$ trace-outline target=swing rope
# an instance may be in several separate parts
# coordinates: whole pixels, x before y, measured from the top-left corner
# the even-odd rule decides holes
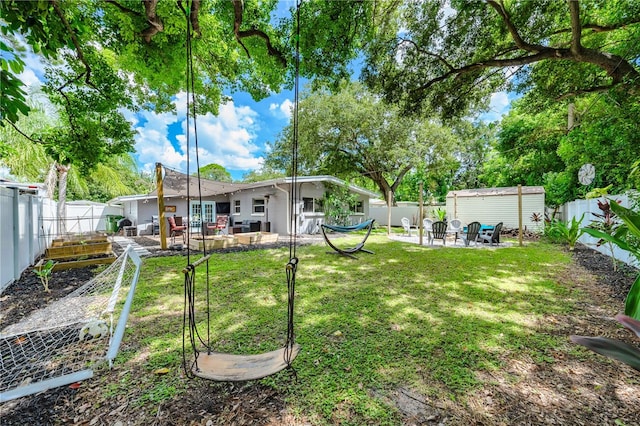
[[[300,9],[302,0],[298,0],[296,14],[297,23],[295,37],[295,72],[291,176],[291,193],[289,210],[291,231],[289,235],[289,260],[285,267],[287,283],[287,328],[286,341],[282,350],[255,356],[241,356],[213,353],[210,343],[210,301],[209,260],[212,254],[208,254],[203,233],[202,235],[204,257],[191,264],[190,246],[187,244],[187,266],[183,269],[184,277],[183,352],[183,366],[187,377],[192,378],[196,376],[217,380],[245,380],[264,377],[286,368],[296,374],[291,364],[299,352],[299,348],[295,343],[294,320],[295,283],[297,268],[299,263],[296,252],[297,242],[297,220],[298,190],[297,178],[298,160],[298,118],[300,46]],[[189,171],[190,151],[190,114],[193,118],[194,138],[198,185],[198,196],[200,207],[202,232],[204,228],[204,223],[198,148],[198,137],[196,121],[196,104],[194,78],[191,25],[189,14],[185,12],[187,33],[186,49],[187,53],[187,114],[186,118],[187,132],[187,167]],[[197,326],[195,305],[196,283],[196,266],[206,263],[206,314],[207,334],[206,339],[201,336]],[[204,372],[198,364],[199,358],[213,369],[224,370],[230,365],[229,371]],[[187,345],[195,356],[190,364],[187,360]],[[254,371],[247,371],[246,364],[252,362],[257,366]],[[187,173],[187,199],[190,200],[189,187],[189,173]],[[206,355],[196,349],[199,344],[206,349]]]

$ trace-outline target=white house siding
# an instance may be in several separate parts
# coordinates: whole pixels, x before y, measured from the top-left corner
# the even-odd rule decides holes
[[[518,210],[518,201],[517,188],[494,188],[487,190],[450,192],[447,196],[446,203],[447,219],[458,218],[465,224],[475,221],[488,225],[503,222],[503,226],[507,228],[518,228],[519,223]],[[530,187],[523,187],[522,204],[522,223],[524,228],[533,231],[542,231],[543,222],[535,222],[531,220],[532,213],[537,213],[542,216],[545,208],[544,199],[544,193]],[[458,194],[454,200],[454,193]]]

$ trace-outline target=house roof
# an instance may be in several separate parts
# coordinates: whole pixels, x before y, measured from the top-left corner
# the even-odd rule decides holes
[[[453,198],[454,196],[461,197],[478,197],[495,196],[518,195],[518,186],[515,187],[505,187],[487,188],[471,189],[451,191],[447,193],[447,198]],[[522,195],[541,194],[545,193],[543,186],[521,186]]]
[[[206,196],[221,195],[228,194],[244,190],[271,187],[290,184],[294,180],[290,177],[277,178],[258,182],[250,183],[234,183],[213,181],[201,178],[199,183],[197,178],[191,177],[187,179],[187,175],[165,168],[165,177],[163,180],[163,197],[172,197],[185,196],[187,193],[187,181],[189,182],[189,194],[194,197],[199,195]],[[335,184],[348,187],[352,192],[371,197],[377,197],[378,193],[344,182],[343,180],[330,176],[322,175],[324,176],[301,176],[297,177],[297,184],[322,182]],[[109,204],[140,200],[157,199],[157,189],[147,194],[141,194],[117,197],[109,201]],[[200,183],[200,190],[197,184]]]
[[[329,183],[342,186],[346,186],[353,192],[370,197],[377,197],[379,194],[352,184],[349,184],[342,180],[332,176],[324,175],[319,176],[299,176],[296,178],[298,184],[322,182],[325,183]],[[282,178],[279,178],[247,184],[243,189],[252,189],[272,186],[286,184],[291,184],[293,179],[290,177],[286,177]]]

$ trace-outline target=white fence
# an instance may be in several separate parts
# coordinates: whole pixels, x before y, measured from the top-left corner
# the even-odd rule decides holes
[[[59,235],[57,215],[57,205],[55,201],[32,194],[20,193],[19,188],[12,189],[0,187],[0,293],[22,274],[26,269],[33,265],[49,246],[53,238]],[[122,215],[122,208],[94,203],[80,202],[67,203],[65,224],[67,233],[76,234],[94,232],[101,232],[106,230],[106,218],[107,214]]]
[[[397,206],[391,206],[391,226],[402,226],[401,219],[404,217],[408,218],[415,226],[419,225],[419,218],[420,216],[418,203],[413,203],[399,202]],[[374,219],[379,226],[386,226],[389,222],[389,208],[385,205],[371,205],[369,208],[369,214],[370,218]],[[423,205],[424,213],[425,217],[436,217],[435,211],[439,208],[445,209],[445,205]]]
[[[588,226],[591,222],[600,220],[592,213],[601,214],[602,212],[598,206],[598,201],[605,201],[604,197],[595,199],[581,200],[575,200],[564,205],[561,211],[561,218],[565,221],[571,221],[574,217],[578,221],[583,214],[582,227]],[[583,234],[578,241],[606,255],[611,256],[610,246],[606,244],[599,247],[595,246],[599,240],[587,234]],[[620,249],[616,246],[613,246],[613,252],[616,259],[637,267],[639,266],[634,258],[629,252]],[[629,197],[626,195],[612,195],[607,197],[608,199],[619,200],[621,205],[625,207],[630,207],[629,202]]]

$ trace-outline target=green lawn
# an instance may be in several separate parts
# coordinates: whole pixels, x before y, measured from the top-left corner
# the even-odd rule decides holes
[[[384,235],[373,235],[366,246],[376,254],[358,254],[358,261],[328,253],[324,245],[298,247],[300,261],[297,279],[295,314],[296,341],[303,349],[294,363],[298,380],[285,373],[262,380],[287,395],[289,408],[316,424],[342,421],[346,424],[399,424],[397,409],[383,402],[385,395],[403,386],[422,395],[465,403],[465,397],[482,385],[479,373],[500,369],[507,361],[524,357],[546,363],[549,351],[570,347],[566,337],[540,333],[536,321],[550,313],[570,312],[573,296],[556,278],[569,264],[569,257],[560,247],[539,243],[496,249],[434,249],[388,240]],[[211,303],[211,340],[219,351],[248,354],[275,349],[284,344],[286,325],[286,285],[285,268],[289,251],[284,249],[254,251],[213,255],[210,263]],[[159,402],[179,395],[186,387],[181,371],[183,308],[183,273],[186,256],[145,258],[120,363],[140,363],[149,371],[167,367],[171,373],[136,382],[136,377],[123,377],[120,384],[109,385],[113,394],[128,392],[136,403]],[[207,276],[204,268],[200,268],[196,280],[199,289],[204,289]],[[202,321],[205,325],[205,294],[198,295]]]

